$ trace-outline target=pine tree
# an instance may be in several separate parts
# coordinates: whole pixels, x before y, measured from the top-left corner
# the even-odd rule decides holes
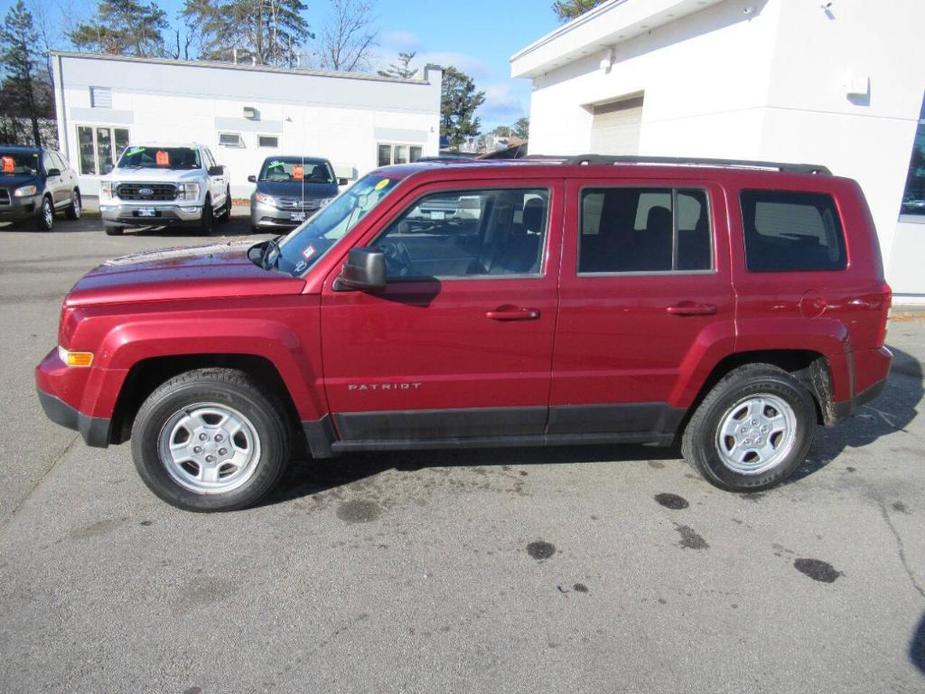
[[[556,0],[552,6],[554,12],[562,22],[566,22],[577,17],[586,12],[603,3],[606,0]]]
[[[390,64],[385,70],[378,70],[379,76],[406,79],[412,79],[417,73],[417,68],[410,68],[410,63],[416,57],[416,52],[400,52],[398,62]]]
[[[168,28],[167,14],[153,2],[145,5],[135,0],[100,0],[95,16],[91,21],[80,24],[67,35],[78,50],[86,50],[104,53],[140,56],[161,56],[165,54],[164,40],[162,32]]]
[[[441,109],[441,136],[447,137],[451,147],[457,150],[467,137],[478,136],[480,132],[480,119],[473,114],[484,103],[485,93],[477,90],[473,79],[463,72],[453,67],[447,67],[443,75]]]
[[[38,64],[39,57],[36,51],[38,39],[32,16],[22,0],[18,0],[7,12],[0,34],[0,58],[4,73],[2,87],[4,118],[4,129],[10,137],[19,135],[15,119],[24,118],[30,121],[34,145],[40,146],[42,141],[38,118],[48,116],[51,90],[49,85],[43,81],[43,71]]]

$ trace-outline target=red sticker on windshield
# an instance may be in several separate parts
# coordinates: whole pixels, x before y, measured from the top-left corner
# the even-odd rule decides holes
[[[13,157],[7,156],[2,156],[2,169],[3,173],[15,173],[15,161]]]
[[[169,154],[167,151],[160,150],[156,152],[156,166],[170,166]]]
[[[305,249],[302,252],[303,257],[307,260],[311,258],[316,252],[312,245],[307,245]]]
[[[294,180],[301,181],[304,177],[304,169],[303,165],[295,165],[293,168],[293,172],[292,176]]]

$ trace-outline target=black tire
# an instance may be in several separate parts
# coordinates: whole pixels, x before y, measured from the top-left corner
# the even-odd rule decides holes
[[[223,223],[228,221],[231,216],[232,204],[232,200],[230,192],[230,186],[226,190],[226,198],[221,212],[218,218],[219,222]]]
[[[206,235],[211,235],[214,230],[214,218],[211,198],[207,195],[201,214],[201,231]]]
[[[116,236],[123,235],[124,231],[124,227],[118,226],[109,225],[105,225],[104,229],[106,234],[110,236]]]
[[[687,425],[682,436],[682,455],[712,484],[724,490],[739,492],[756,492],[772,487],[786,480],[803,462],[811,447],[817,425],[816,407],[812,396],[804,386],[786,371],[770,364],[750,364],[735,369],[720,380],[709,392],[697,408]],[[778,398],[789,406],[794,416],[795,430],[793,441],[788,451],[768,469],[746,475],[726,465],[720,453],[719,429],[728,413],[743,399],[751,395],[768,395]]]
[[[50,196],[43,197],[35,216],[35,221],[37,229],[43,231],[48,231],[52,230],[54,221],[54,208]]]
[[[143,481],[159,498],[176,507],[193,512],[210,512],[240,510],[252,506],[273,489],[284,473],[290,458],[290,434],[284,409],[274,395],[263,392],[244,372],[232,369],[212,368],[187,372],[173,378],[158,387],[142,404],[132,428],[132,453],[136,467]],[[248,419],[256,434],[260,453],[250,477],[240,486],[228,492],[212,493],[198,493],[182,486],[170,474],[158,451],[158,444],[162,429],[172,416],[196,403],[214,403],[232,408]]]
[[[72,192],[72,200],[71,205],[68,206],[65,213],[68,220],[76,220],[80,219],[82,212],[82,199],[79,190],[75,188]]]

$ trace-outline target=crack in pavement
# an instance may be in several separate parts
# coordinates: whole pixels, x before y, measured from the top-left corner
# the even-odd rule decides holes
[[[885,504],[879,497],[875,497],[881,512],[881,514],[890,530],[896,540],[899,558],[911,582],[914,589],[925,599],[925,590],[917,581],[910,567],[906,556],[903,542],[899,533],[893,523],[890,517]]]
[[[41,485],[48,476],[64,458],[73,447],[80,437],[78,432],[74,437],[62,450],[32,487],[15,505],[7,518],[0,523],[0,533],[4,533],[20,509]]]

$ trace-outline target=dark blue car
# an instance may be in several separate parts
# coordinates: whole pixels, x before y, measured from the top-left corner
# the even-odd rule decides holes
[[[76,173],[61,154],[54,150],[44,148],[0,145],[0,222],[27,223],[40,230],[51,230],[56,213],[62,212],[70,219],[78,219],[81,214],[81,200]]]
[[[337,195],[339,182],[329,161],[325,159],[299,156],[275,156],[265,159],[258,176],[249,176],[248,180],[257,184],[251,199],[251,216],[252,228],[256,232],[282,228],[294,228],[303,222]],[[347,184],[344,179],[340,184]]]

